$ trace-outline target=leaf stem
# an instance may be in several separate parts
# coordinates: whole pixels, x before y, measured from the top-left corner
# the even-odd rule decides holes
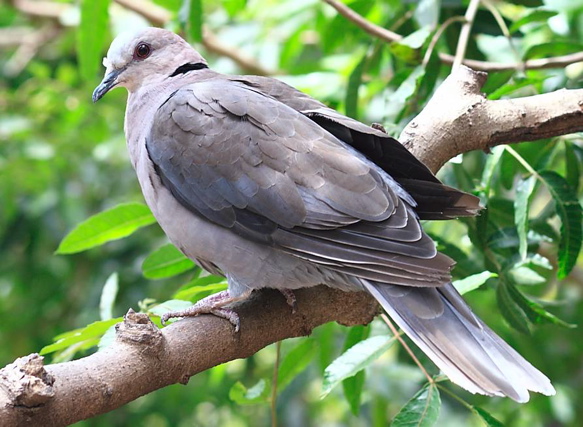
[[[435,380],[427,371],[415,355],[411,349],[406,342],[402,339],[402,333],[398,331],[389,318],[386,314],[381,314],[381,317],[391,330],[395,337],[399,341],[410,356],[413,360],[418,366],[425,376],[430,384],[435,385]]]

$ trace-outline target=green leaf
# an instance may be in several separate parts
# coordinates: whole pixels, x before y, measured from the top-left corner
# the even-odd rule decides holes
[[[507,283],[503,281],[500,281],[496,290],[498,305],[503,316],[511,326],[521,333],[530,334],[528,323],[526,316],[522,309],[517,304],[510,294]]]
[[[347,378],[342,381],[343,391],[351,410],[354,415],[358,416],[360,411],[362,393],[365,381],[365,371],[362,370],[353,376]],[[359,342],[367,338],[370,334],[370,325],[365,326],[361,325],[358,325],[351,327],[345,341],[344,352]]]
[[[486,94],[492,93],[501,87],[505,84],[511,79],[515,72],[515,70],[507,70],[509,71],[493,72],[488,74],[488,77],[486,82],[482,88],[482,92]]]
[[[482,420],[486,425],[488,427],[504,427],[504,424],[502,423],[482,408],[476,406],[472,406],[472,408],[473,412],[477,414]]]
[[[298,375],[308,366],[313,359],[317,350],[316,341],[311,338],[303,338],[297,346],[290,351],[282,361],[279,367],[278,374],[278,394]]]
[[[457,291],[462,295],[478,288],[491,278],[498,277],[498,275],[489,271],[483,271],[483,272],[476,274],[470,276],[460,280],[454,281],[453,284]]]
[[[111,326],[123,321],[122,317],[94,322],[83,328],[78,329],[61,334],[55,337],[55,342],[41,349],[40,355],[43,355],[51,353],[56,351],[65,349],[76,344],[89,342],[88,348],[98,344],[99,339]]]
[[[152,314],[157,316],[161,316],[166,313],[172,311],[179,311],[183,310],[192,306],[192,302],[183,300],[171,299],[173,300],[168,300],[161,303],[152,307],[148,311]],[[171,319],[170,322],[171,322],[176,319]]]
[[[357,119],[358,117],[358,95],[360,86],[362,82],[362,77],[368,58],[368,54],[365,54],[352,71],[349,77],[345,100],[345,110],[347,116]]]
[[[582,51],[583,49],[583,45],[578,43],[564,42],[551,42],[547,43],[542,43],[536,44],[530,47],[524,55],[525,60],[536,58],[543,58],[548,56],[552,56],[565,55]]]
[[[519,252],[522,259],[525,259],[527,255],[528,244],[527,237],[530,200],[534,191],[536,184],[536,177],[533,175],[528,178],[519,182],[516,188],[516,192],[514,204],[515,222],[519,239]]]
[[[139,228],[155,223],[155,219],[146,205],[137,203],[129,203],[125,204],[121,204],[110,209],[97,214],[89,218],[78,225],[63,239],[56,252],[58,254],[68,254],[80,252],[103,244],[110,241],[120,239],[131,234]]]
[[[391,105],[391,109],[395,111],[401,111],[409,100],[416,94],[425,74],[425,70],[421,65],[415,68],[401,84],[395,92],[389,95],[387,104]]]
[[[365,375],[365,371],[361,370],[351,377],[347,378],[342,382],[343,390],[345,396],[349,404],[352,413],[356,416],[358,416],[360,412],[362,391],[363,391],[366,376]]]
[[[565,179],[553,171],[541,171],[540,175],[551,194],[555,202],[557,212],[561,220],[561,227],[558,256],[558,270],[557,275],[560,279],[564,278],[568,275],[575,265],[580,252],[583,238],[582,222],[583,220],[582,209],[576,194]]]
[[[116,330],[115,325],[111,325],[100,338],[98,343],[97,344],[98,348],[100,351],[110,346],[115,341],[116,335]]]
[[[189,3],[189,12],[188,17],[189,29],[189,33],[193,41],[198,42],[202,42],[203,34],[202,30],[203,22],[203,11],[202,0],[187,0]]]
[[[77,33],[77,54],[79,65],[80,73],[83,80],[90,81],[94,80],[101,66],[101,60],[103,44],[106,35],[108,19],[108,9],[110,0],[81,0],[80,9],[80,22]]]
[[[395,42],[390,45],[390,49],[393,54],[402,60],[409,63],[418,63],[421,55],[421,49],[432,33],[430,25],[421,28],[402,39],[397,42]]]
[[[494,174],[496,170],[500,164],[500,160],[504,152],[504,147],[500,146],[492,148],[490,155],[488,155],[486,159],[486,163],[483,170],[481,180],[481,186],[486,197],[489,197],[490,189],[492,185],[492,181]]]
[[[570,185],[574,190],[577,194],[580,184],[580,180],[582,171],[583,155],[580,158],[579,154],[582,154],[574,144],[569,141],[565,141],[565,151],[566,173],[566,179]]]
[[[349,349],[336,359],[325,369],[321,397],[323,398],[330,393],[330,391],[344,379],[352,376],[369,365],[386,351],[395,341],[395,337],[380,336],[376,336],[360,342]]]
[[[250,405],[267,402],[269,400],[270,390],[269,384],[266,380],[262,379],[259,382],[250,388],[247,388],[240,382],[235,383],[229,391],[229,398],[236,403],[243,405]]]
[[[516,21],[510,26],[509,31],[511,34],[519,30],[523,26],[531,23],[538,22],[546,22],[552,17],[558,15],[558,12],[554,11],[539,9],[540,10],[535,10],[525,16],[521,18]]]
[[[414,395],[412,399],[403,406],[391,423],[391,427],[429,427],[434,426],[438,418],[441,404],[439,392],[436,386],[432,384],[428,384]]]
[[[204,293],[216,293],[227,289],[228,285],[226,281],[224,280],[218,283],[212,283],[208,285],[201,285],[189,286],[176,292],[173,296],[174,299],[181,300],[186,300],[194,302],[194,301],[198,300],[197,295]]]
[[[511,283],[507,283],[509,294],[531,322],[535,324],[555,324],[563,327],[570,328],[576,327],[576,325],[569,324],[547,311],[538,303],[529,299]]]
[[[189,259],[172,244],[166,244],[153,252],[145,259],[142,265],[142,270],[144,277],[151,279],[160,279],[174,276],[192,269],[195,267],[195,263]]]
[[[113,307],[118,291],[119,287],[118,282],[118,275],[115,271],[107,279],[102,291],[99,305],[100,315],[100,320],[108,320],[112,318]]]

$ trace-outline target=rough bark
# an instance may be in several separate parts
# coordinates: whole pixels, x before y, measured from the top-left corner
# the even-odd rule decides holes
[[[377,305],[370,296],[360,293],[345,293],[324,287],[297,291],[297,311],[292,313],[283,296],[275,291],[262,291],[235,307],[241,318],[241,331],[236,335],[228,321],[212,316],[203,316],[179,321],[160,331],[142,314],[129,312],[124,323],[118,324],[116,342],[107,349],[82,359],[43,367],[41,356],[31,355],[20,359],[0,371],[0,425],[21,426],[33,425],[54,426],[65,425],[113,410],[145,394],[173,383],[186,383],[192,375],[231,360],[248,357],[267,345],[286,338],[307,335],[317,326],[332,321],[348,325],[369,323],[377,312]],[[548,94],[512,100],[489,101],[479,92],[486,78],[485,74],[461,66],[441,86],[423,111],[403,131],[402,140],[408,148],[435,171],[455,155],[475,149],[487,150],[494,145],[561,135],[583,130],[582,90],[563,90]]]

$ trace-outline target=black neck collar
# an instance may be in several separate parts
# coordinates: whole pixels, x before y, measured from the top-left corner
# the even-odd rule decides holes
[[[203,69],[207,69],[208,67],[209,66],[204,63],[201,62],[197,63],[187,63],[182,65],[175,70],[170,76],[171,78],[180,74],[185,74],[191,71],[199,70]]]

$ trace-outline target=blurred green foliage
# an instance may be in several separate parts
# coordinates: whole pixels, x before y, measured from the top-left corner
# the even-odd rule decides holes
[[[58,12],[52,19],[19,10],[16,4],[0,4],[0,246],[0,343],[1,365],[42,348],[58,362],[95,351],[95,344],[107,345],[111,323],[131,307],[156,314],[225,288],[220,279],[203,275],[171,248],[156,224],[123,238],[75,255],[54,255],[63,237],[88,217],[126,202],[143,202],[125,151],[123,131],[124,90],[115,90],[94,107],[90,95],[100,80],[99,63],[105,48],[118,31],[147,24],[144,18],[112,1],[52,2]],[[473,277],[459,286],[474,290],[466,295],[476,312],[516,349],[551,378],[559,393],[554,397],[534,396],[528,405],[468,394],[447,382],[424,387],[424,376],[398,344],[390,346],[378,336],[388,334],[382,321],[348,330],[332,323],[316,329],[311,337],[282,342],[276,406],[280,426],[384,426],[393,418],[398,426],[421,418],[416,408],[427,408],[420,425],[466,426],[491,425],[524,426],[578,426],[583,418],[583,342],[578,331],[568,326],[583,322],[583,265],[580,254],[583,145],[579,134],[497,149],[490,154],[471,152],[447,164],[439,174],[446,183],[479,195],[487,209],[476,219],[425,224],[441,249],[458,261],[455,278]],[[392,46],[372,38],[320,0],[158,0],[169,13],[168,28],[184,33],[190,41],[199,40],[204,27],[232,54],[254,59],[258,66],[341,111],[368,123],[379,122],[394,136],[419,112],[436,86],[451,70],[427,49],[438,27],[450,18],[465,14],[467,0],[353,0],[346,4],[376,24],[409,37]],[[143,397],[114,412],[78,424],[90,426],[253,426],[270,424],[273,370],[278,349],[273,345],[248,358],[219,366],[192,378],[188,386],[172,386]],[[493,2],[513,36],[510,44],[488,8],[479,8],[466,57],[499,62],[566,54],[582,50],[583,0],[509,0]],[[580,62],[564,68],[491,73],[484,90],[490,99],[532,95],[562,88],[580,88],[583,68]],[[197,45],[215,69],[228,73],[245,73],[240,64],[207,45]],[[448,26],[435,46],[437,52],[455,53],[460,23]],[[350,348],[356,344],[368,348],[364,359],[352,360]],[[368,367],[346,380],[346,362]],[[438,374],[431,363],[425,363],[431,374]]]

